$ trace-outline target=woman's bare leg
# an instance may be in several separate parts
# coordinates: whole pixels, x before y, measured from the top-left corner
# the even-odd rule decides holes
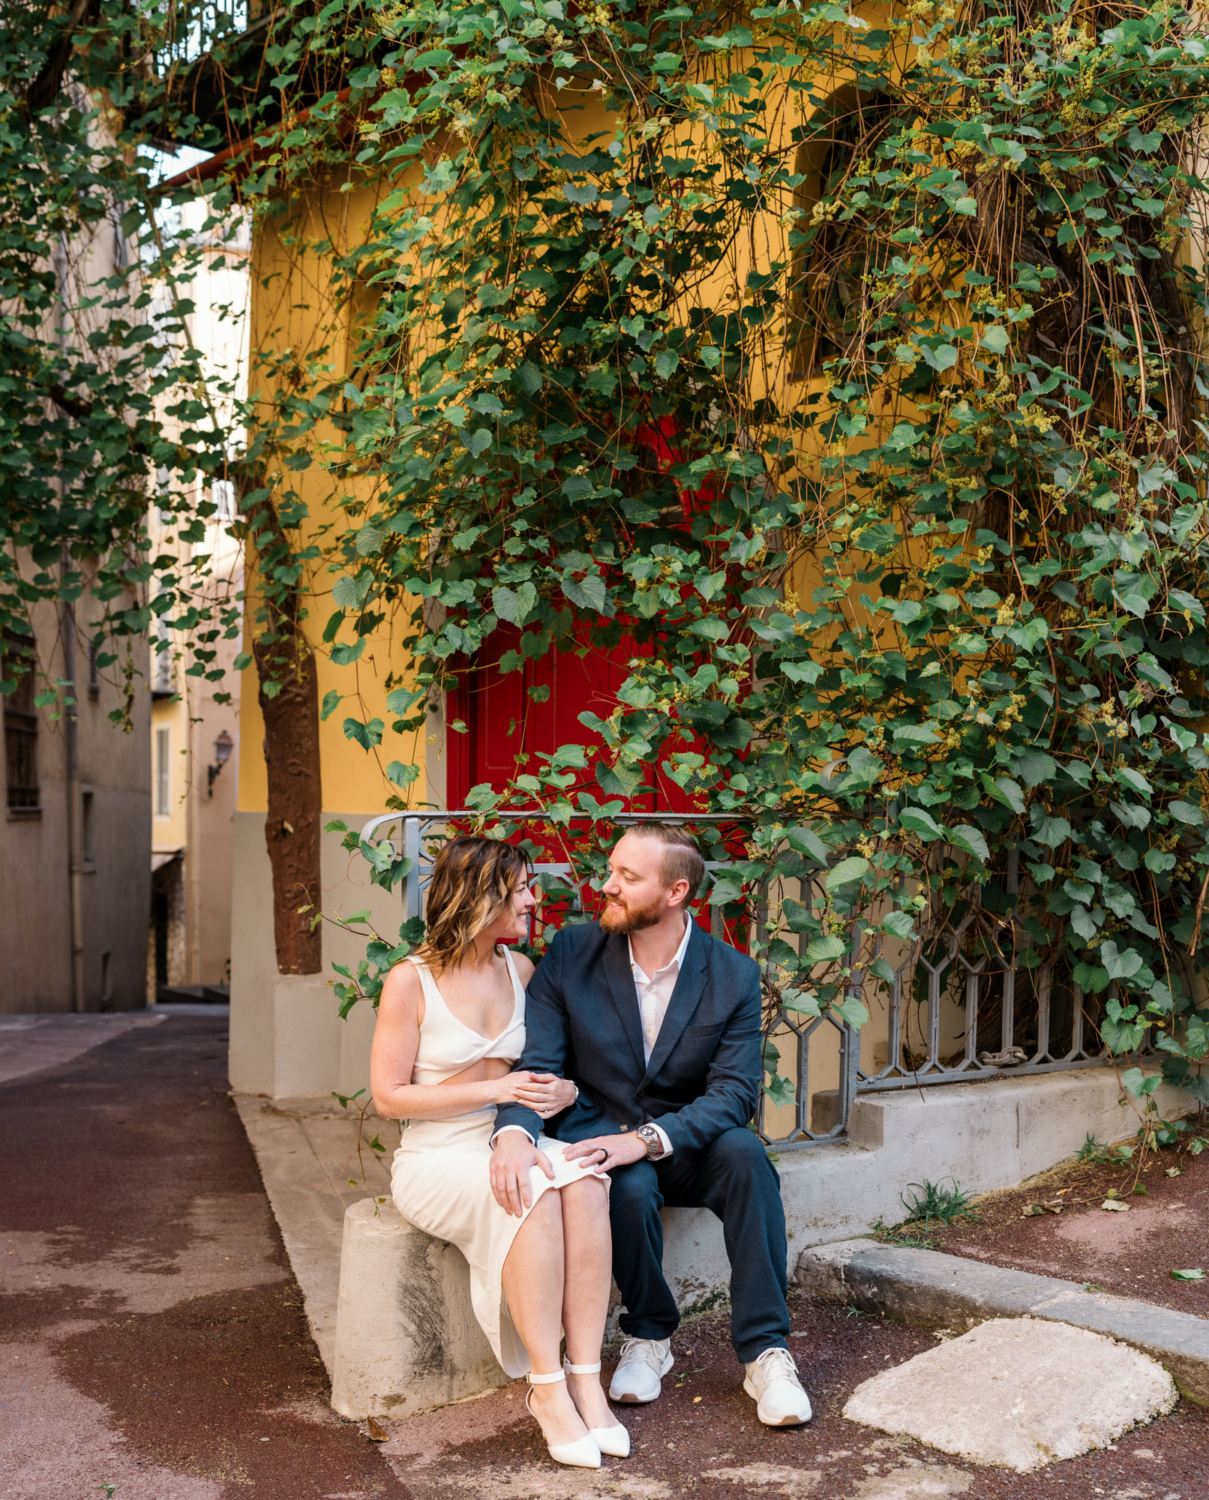
[[[571,1364],[590,1364],[599,1362],[611,1286],[611,1242],[607,1195],[604,1183],[586,1177],[561,1189],[565,1274],[562,1303],[562,1320],[566,1335],[567,1357]],[[613,1427],[618,1421],[608,1405],[599,1374],[567,1376],[571,1397],[588,1428]]]
[[[518,1232],[503,1265],[502,1282],[511,1318],[529,1355],[534,1373],[545,1374],[561,1371],[560,1345],[564,1278],[563,1216],[559,1190],[547,1189],[535,1205]],[[586,1430],[564,1383],[531,1386],[530,1403],[549,1444],[556,1445],[577,1441]]]

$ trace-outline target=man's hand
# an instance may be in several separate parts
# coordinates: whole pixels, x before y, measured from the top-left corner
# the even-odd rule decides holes
[[[627,1132],[592,1138],[569,1144],[564,1148],[564,1156],[569,1160],[578,1160],[584,1165],[604,1171],[643,1159],[647,1154],[647,1143],[634,1133]]]
[[[490,1165],[490,1182],[495,1199],[507,1213],[520,1217],[531,1205],[530,1168],[536,1164],[552,1181],[556,1174],[547,1156],[536,1147],[524,1132],[509,1129],[498,1136]]]

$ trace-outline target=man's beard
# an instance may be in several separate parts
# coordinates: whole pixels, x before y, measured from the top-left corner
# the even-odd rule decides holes
[[[624,935],[656,925],[663,915],[664,905],[662,898],[656,896],[646,906],[636,907],[606,899],[606,905],[599,918],[601,928],[608,933]]]

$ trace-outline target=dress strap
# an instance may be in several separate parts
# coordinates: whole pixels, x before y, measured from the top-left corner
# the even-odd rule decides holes
[[[504,954],[513,986],[515,1000],[519,1005],[524,999],[525,991],[515,967],[513,956],[511,949],[505,947]]]
[[[408,955],[406,961],[414,966],[419,976],[423,993],[427,1003],[431,1004],[435,1001],[444,1011],[448,1009],[440,992],[430,967],[425,960],[415,955]]]

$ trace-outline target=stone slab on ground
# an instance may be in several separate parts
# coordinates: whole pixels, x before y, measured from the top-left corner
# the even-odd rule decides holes
[[[809,1294],[834,1298],[860,1310],[878,1312],[922,1325],[960,1327],[991,1318],[1030,1316],[1107,1335],[1150,1355],[1173,1375],[1182,1393],[1209,1404],[1209,1320],[1139,1301],[1087,1291],[1077,1283],[989,1265],[955,1256],[858,1239],[813,1248],[800,1255],[795,1275],[798,1285]]]
[[[341,1110],[331,1100],[297,1099],[268,1100],[257,1096],[232,1095],[259,1166],[265,1189],[302,1294],[307,1317],[330,1380],[335,1368],[335,1341],[341,1255],[345,1210],[368,1195],[382,1196],[390,1193],[389,1165],[398,1141],[398,1124],[373,1118],[367,1120],[360,1160],[357,1155],[357,1118]],[[382,1157],[364,1144],[378,1134],[387,1150]]]
[[[1084,1329],[1028,1318],[995,1319],[860,1384],[843,1409],[845,1419],[895,1435],[907,1435],[943,1452],[977,1463],[1027,1472],[1109,1446],[1123,1434],[1171,1410],[1179,1397],[1171,1375],[1145,1353]]]

